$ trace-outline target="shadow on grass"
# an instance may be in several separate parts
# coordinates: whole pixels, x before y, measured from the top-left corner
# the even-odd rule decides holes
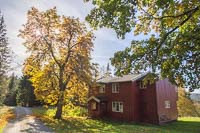
[[[81,117],[65,117],[64,119],[60,120],[56,120],[51,117],[44,114],[45,110],[43,113],[39,112],[40,116],[39,116],[42,120],[47,125],[53,128],[56,132],[60,133],[77,132],[85,132],[94,133],[98,132],[119,133],[200,133],[200,118],[196,118],[188,119],[188,118],[160,126],[147,124],[130,123],[124,122],[114,121],[106,119],[88,119]]]
[[[120,122],[105,120],[97,120],[78,118],[68,117],[61,120],[54,120],[53,117],[50,121],[52,122],[47,122],[49,126],[53,127],[53,129],[57,132],[61,133],[72,132],[112,132],[119,133],[123,132],[130,133],[153,133],[157,132],[164,133],[200,133],[200,122],[192,121],[179,121],[164,125],[160,126],[153,125],[147,124],[140,124],[132,123]]]
[[[200,133],[200,121],[175,121],[177,122],[170,123],[166,125],[160,126],[159,127],[160,129],[173,132],[176,133]]]
[[[60,133],[73,132],[96,132],[94,133],[99,132],[120,132],[120,130],[115,127],[116,124],[120,124],[118,123],[114,123],[110,121],[104,120],[95,120],[83,118],[65,117],[64,119],[60,120],[56,120],[52,118],[46,117],[42,117],[44,118],[41,118],[43,122],[45,122],[48,126],[52,127],[55,131]]]

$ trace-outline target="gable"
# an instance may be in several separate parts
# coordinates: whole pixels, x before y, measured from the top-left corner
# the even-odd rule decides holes
[[[96,98],[98,97],[92,96],[88,99],[88,102],[92,100],[93,100],[99,103],[100,101],[100,99]]]

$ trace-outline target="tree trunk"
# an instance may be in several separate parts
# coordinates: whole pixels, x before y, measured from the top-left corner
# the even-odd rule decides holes
[[[56,119],[61,119],[62,118],[62,114],[63,102],[64,95],[64,91],[61,91],[60,95],[58,100],[56,113],[54,117]]]
[[[60,73],[59,71],[60,75],[59,82],[60,93],[58,98],[57,107],[56,113],[54,117],[56,119],[61,119],[62,117],[62,111],[64,99],[64,92],[66,88],[66,85],[68,84],[63,83],[63,76],[64,68],[62,68],[64,67],[60,68]]]

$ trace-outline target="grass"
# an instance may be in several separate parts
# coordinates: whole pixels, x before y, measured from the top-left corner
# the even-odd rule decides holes
[[[5,106],[0,106],[0,133],[2,133],[3,129],[6,125],[9,120],[15,117],[13,109],[9,107]]]
[[[43,108],[33,108],[33,113],[42,120],[45,124],[46,125],[52,128],[55,132],[60,133],[68,133],[87,132],[96,133],[100,132],[103,133],[135,133],[200,133],[200,118],[198,117],[189,117],[181,118],[176,122],[175,122],[161,126],[151,125],[149,125],[130,123],[119,122],[106,120],[98,120],[86,119],[86,117],[69,117],[65,116],[62,120],[57,120],[53,119],[53,114],[54,116],[55,110],[53,109],[47,109],[47,110]]]

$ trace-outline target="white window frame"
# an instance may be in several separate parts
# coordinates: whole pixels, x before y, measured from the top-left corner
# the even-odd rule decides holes
[[[105,93],[105,85],[101,85],[99,89],[99,93]]]
[[[123,102],[119,102],[115,101],[113,102],[112,103],[112,111],[115,112],[123,112]]]
[[[146,89],[147,87],[146,83],[145,85],[143,81],[142,81],[138,83],[140,84],[139,85],[140,89]]]
[[[112,93],[119,93],[119,83],[112,83]]]
[[[165,108],[171,108],[170,102],[171,101],[167,100],[163,103],[165,103]]]

